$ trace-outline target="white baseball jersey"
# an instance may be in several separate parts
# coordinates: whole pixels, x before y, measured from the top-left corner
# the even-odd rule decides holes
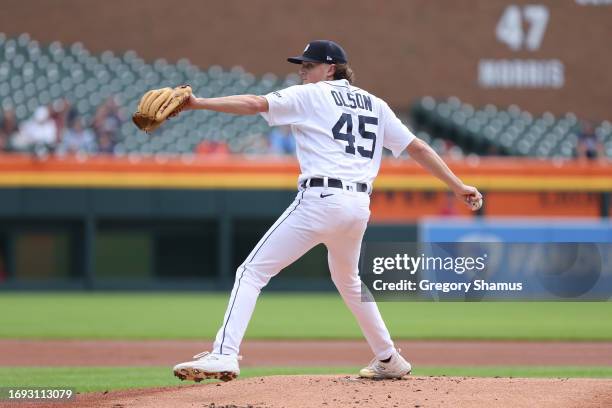
[[[375,356],[382,361],[395,353],[394,345],[375,302],[362,302],[358,265],[361,243],[370,215],[370,197],[368,193],[342,188],[308,186],[300,189],[294,201],[266,233],[236,272],[236,278],[222,325],[217,334],[213,347],[214,354],[237,355],[260,292],[270,279],[321,242],[328,248],[328,261],[332,280],[357,320]],[[383,147],[390,149],[397,157],[415,137],[399,120],[384,101],[358,88],[350,86],[346,79],[294,86],[265,96],[269,103],[269,112],[262,114],[270,125],[290,125],[296,139],[297,153],[301,168],[300,182],[311,177],[329,177],[352,183],[372,183],[379,170]]]
[[[389,149],[397,157],[415,137],[409,129],[403,125],[386,103],[379,98],[359,88],[350,85],[348,81],[344,80],[324,81],[313,84],[297,85],[265,95],[269,105],[269,111],[261,114],[271,126],[290,125],[296,140],[297,155],[301,169],[300,182],[311,177],[330,177],[349,182],[372,183],[378,172],[381,161],[383,147]]]

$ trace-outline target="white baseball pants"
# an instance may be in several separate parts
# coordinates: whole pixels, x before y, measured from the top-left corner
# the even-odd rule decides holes
[[[394,351],[394,345],[375,302],[361,302],[361,281],[358,275],[358,266],[361,244],[370,214],[369,206],[370,200],[368,193],[348,191],[338,188],[310,187],[299,192],[293,202],[261,239],[242,265],[237,270],[235,283],[229,301],[222,326],[217,334],[213,349],[214,353],[233,355],[239,354],[239,348],[261,290],[273,276],[298,259],[313,247],[321,243],[325,244],[328,250],[328,261],[331,277],[345,302],[356,318],[369,345],[378,359],[387,359]]]

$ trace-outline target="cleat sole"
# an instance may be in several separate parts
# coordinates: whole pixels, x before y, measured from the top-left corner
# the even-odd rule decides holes
[[[185,368],[183,369],[173,371],[175,376],[182,380],[186,380],[198,382],[198,383],[206,379],[217,379],[226,382],[230,381],[238,377],[238,373],[228,371],[222,372],[205,372],[198,369]]]
[[[396,379],[406,379],[410,376],[411,372],[411,371],[407,373],[400,376],[387,376],[381,375],[369,376],[365,376],[359,375],[359,378],[374,380]]]

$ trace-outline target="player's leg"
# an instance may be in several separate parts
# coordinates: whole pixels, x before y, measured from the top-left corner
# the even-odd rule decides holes
[[[337,228],[337,233],[333,234],[324,241],[328,249],[328,260],[331,276],[343,299],[356,318],[367,341],[373,351],[375,358],[369,366],[360,371],[360,376],[374,378],[399,378],[411,372],[411,366],[398,352],[395,348],[375,301],[362,302],[362,284],[358,274],[358,265],[362,239],[369,216],[369,211],[362,201],[367,201],[360,197],[356,201],[353,197],[347,196],[343,207],[348,215],[345,228]]]
[[[332,279],[344,301],[355,317],[367,341],[375,355],[379,359],[387,359],[395,350],[394,345],[386,326],[375,302],[363,302],[361,292],[361,281],[358,275],[358,263],[362,236],[344,236],[343,238],[326,244],[328,251],[328,262]]]
[[[308,204],[304,202],[302,192],[266,233],[258,243],[237,271],[235,281],[221,327],[216,336],[212,353],[199,355],[200,359],[180,364],[174,367],[175,375],[181,379],[200,380],[204,378],[219,378],[225,380],[233,379],[239,374],[238,359],[239,348],[255,307],[256,302],[261,290],[273,276],[292,263],[321,241],[318,233],[310,218]]]
[[[356,318],[366,338],[376,357],[383,359],[388,358],[395,349],[391,338],[375,302],[362,302],[361,295],[361,281],[358,274],[358,265],[360,253],[361,243],[369,217],[369,199],[362,193],[355,195],[349,195],[345,193],[342,197],[338,197],[342,202],[342,212],[334,215],[334,219],[338,221],[338,225],[330,235],[326,236],[324,242],[328,249],[328,262],[332,279],[343,299]]]
[[[222,325],[217,334],[213,349],[214,353],[234,355],[238,354],[239,347],[255,307],[256,302],[261,290],[269,281],[273,277],[283,269],[297,260],[320,241],[319,233],[311,228],[312,224],[308,212],[307,205],[301,192],[296,199],[266,233],[252,251],[241,266],[237,269],[235,283],[229,301]]]

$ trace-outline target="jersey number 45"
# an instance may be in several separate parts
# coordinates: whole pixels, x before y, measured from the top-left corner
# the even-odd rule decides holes
[[[346,141],[348,142],[345,151],[350,154],[356,155],[355,142],[355,137],[352,133],[353,127],[353,119],[351,114],[343,113],[332,129],[334,139]],[[366,124],[378,125],[378,119],[379,118],[359,115],[358,118],[358,132],[362,138],[372,140],[371,150],[367,150],[364,146],[357,146],[357,150],[362,157],[372,158],[375,150],[376,142],[376,133],[365,130]],[[341,132],[346,124],[346,133]]]

